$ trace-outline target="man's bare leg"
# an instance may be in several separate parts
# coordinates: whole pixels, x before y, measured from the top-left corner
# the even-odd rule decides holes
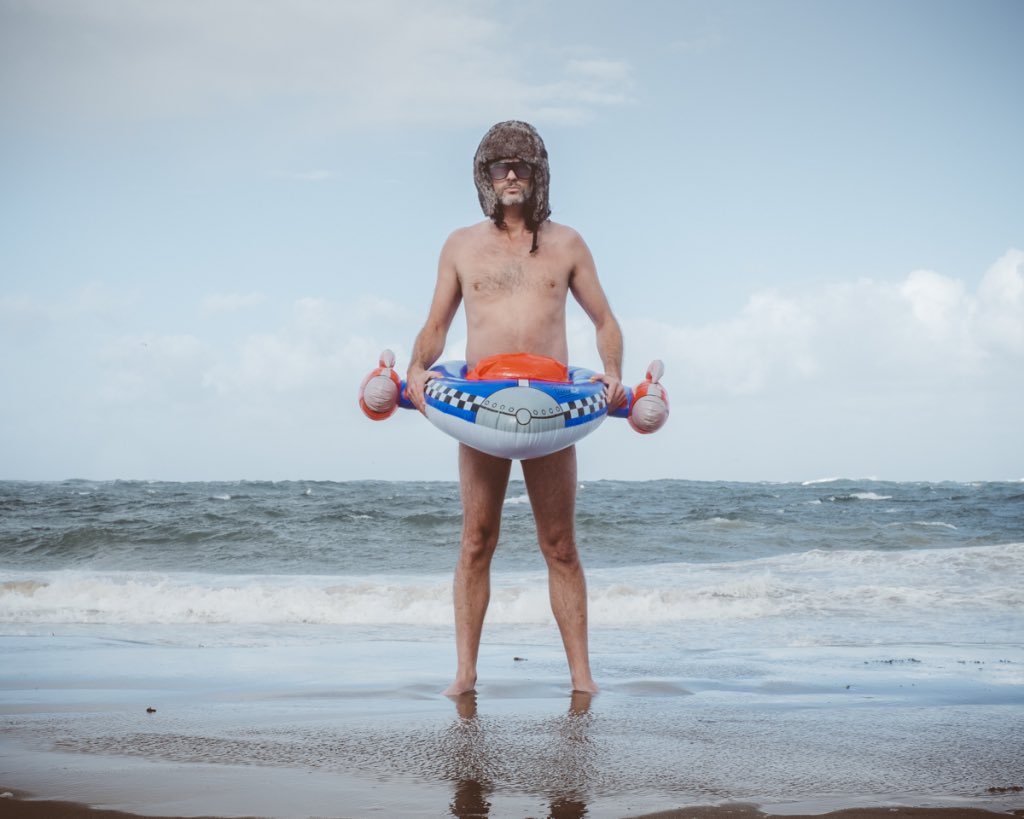
[[[483,623],[490,597],[490,565],[498,540],[503,505],[512,462],[482,453],[460,443],[459,457],[460,481],[463,509],[463,523],[460,553],[454,580],[454,603],[458,665],[455,680],[443,693],[455,696],[474,690],[477,676],[476,668]]]
[[[598,688],[592,677],[589,664],[587,622],[587,596],[584,572],[578,556],[574,533],[577,470],[575,447],[571,447],[544,457],[522,461],[523,472],[536,523],[539,544],[548,566],[550,599],[553,614],[559,627],[566,653],[574,691],[597,693]]]

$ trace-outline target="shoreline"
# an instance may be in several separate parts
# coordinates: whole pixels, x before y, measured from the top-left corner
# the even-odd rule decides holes
[[[649,813],[629,813],[633,819],[992,819],[996,817],[1024,817],[1024,808],[1002,811],[957,806],[939,807],[922,807],[893,804],[864,807],[847,807],[812,813],[783,813],[767,811],[755,803],[737,802],[718,805],[691,805]],[[41,798],[37,795],[0,785],[0,819],[186,819],[178,815],[141,813],[97,807],[79,802]],[[191,816],[187,819],[273,819],[273,815],[223,816],[210,814],[201,816]],[[586,808],[581,812],[568,809],[550,813],[550,819],[573,819],[590,815]],[[339,813],[329,816],[317,814],[318,819],[358,819],[356,814]],[[487,815],[475,813],[464,813],[465,817]],[[458,813],[449,813],[456,818]]]

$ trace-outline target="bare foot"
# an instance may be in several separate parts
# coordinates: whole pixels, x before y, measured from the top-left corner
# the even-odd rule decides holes
[[[578,681],[574,679],[572,689],[574,694],[579,693],[591,695],[595,695],[599,693],[599,688],[592,678],[589,676]]]
[[[475,677],[463,679],[456,678],[451,685],[442,692],[445,696],[456,697],[475,691],[475,686],[476,678]]]

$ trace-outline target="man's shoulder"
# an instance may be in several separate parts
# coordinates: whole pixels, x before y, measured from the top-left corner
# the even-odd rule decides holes
[[[541,237],[548,241],[569,249],[585,245],[584,241],[581,235],[575,228],[559,223],[547,220],[542,227]]]
[[[544,231],[555,237],[572,239],[581,238],[580,234],[576,229],[564,224],[552,221],[550,219],[545,221],[543,228]]]
[[[452,231],[452,236],[467,237],[472,237],[482,235],[486,235],[493,229],[494,225],[491,220],[485,219],[473,224],[457,228]]]
[[[475,224],[457,228],[450,233],[446,241],[447,245],[456,247],[470,243],[479,241],[488,234],[492,224],[488,219]]]

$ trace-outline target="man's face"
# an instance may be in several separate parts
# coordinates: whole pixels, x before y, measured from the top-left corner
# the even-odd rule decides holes
[[[532,182],[533,168],[518,158],[512,157],[496,161],[490,164],[492,182],[496,195],[503,206],[516,205],[523,205],[528,201],[533,191]],[[520,174],[516,171],[518,167]]]

